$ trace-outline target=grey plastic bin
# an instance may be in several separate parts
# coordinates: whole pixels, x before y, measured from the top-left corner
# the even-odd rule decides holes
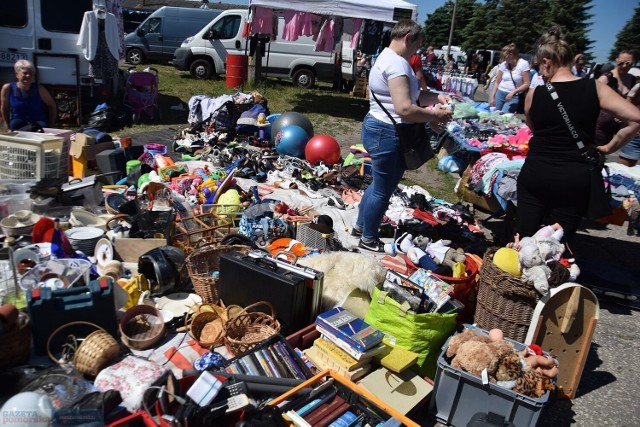
[[[430,401],[429,412],[435,415],[439,422],[458,427],[465,427],[476,413],[483,412],[492,412],[503,416],[518,427],[535,426],[542,410],[549,398],[549,392],[540,398],[533,398],[491,383],[483,386],[481,379],[451,366],[444,357],[450,338],[443,347],[437,363],[437,368],[433,391]],[[514,345],[517,351],[524,349],[523,344],[504,338]],[[483,329],[477,329],[477,334],[487,334]]]

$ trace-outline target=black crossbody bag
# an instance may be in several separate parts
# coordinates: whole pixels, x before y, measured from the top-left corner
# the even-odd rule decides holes
[[[434,157],[434,153],[430,143],[424,123],[397,123],[387,110],[380,102],[373,91],[371,91],[374,99],[391,120],[394,125],[399,141],[402,156],[403,167],[408,170],[413,170],[417,169],[429,160]]]
[[[604,163],[605,157],[597,151],[590,151],[580,138],[575,127],[572,124],[565,109],[562,105],[557,92],[549,81],[545,85],[572,137],[575,141],[585,162],[589,164],[590,182],[589,198],[586,217],[590,219],[594,219],[607,216],[611,214],[611,189],[609,185],[605,187],[602,172],[604,168],[608,180],[609,174],[609,170]]]

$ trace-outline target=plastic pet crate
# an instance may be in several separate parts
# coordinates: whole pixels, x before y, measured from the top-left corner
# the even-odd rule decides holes
[[[549,390],[541,398],[535,398],[524,395],[492,383],[484,385],[481,379],[466,372],[452,367],[444,357],[451,337],[443,347],[437,363],[437,368],[433,392],[431,397],[429,411],[442,423],[455,426],[466,426],[475,414],[491,412],[500,415],[517,426],[535,426],[543,408],[549,399]],[[513,344],[517,351],[524,349],[525,345],[506,338],[505,339]],[[484,330],[478,328],[477,333],[486,334]]]
[[[64,139],[59,137],[44,134],[27,132],[13,132],[0,134],[0,179],[25,180],[40,180],[45,178],[54,179],[65,177],[69,174],[61,167],[61,160],[64,155]]]

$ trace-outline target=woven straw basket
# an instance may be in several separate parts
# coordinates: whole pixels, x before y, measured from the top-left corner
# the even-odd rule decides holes
[[[241,245],[210,245],[198,249],[188,255],[186,262],[187,267],[193,286],[195,293],[201,297],[204,303],[209,304],[217,304],[219,300],[218,290],[215,277],[211,274],[219,269],[219,260],[221,254],[234,251],[240,252],[245,254],[251,251],[249,247]]]
[[[58,363],[58,359],[55,358],[50,347],[52,338],[63,330],[72,326],[83,325],[95,328],[96,330],[88,335],[75,350],[73,357],[73,365],[75,369],[89,376],[94,377],[104,368],[112,364],[118,359],[120,351],[120,347],[117,341],[105,330],[99,326],[93,323],[84,321],[74,321],[62,325],[52,332],[48,339],[47,346],[47,351],[50,358],[53,362]]]
[[[222,307],[212,304],[202,304],[194,308],[193,312],[185,316],[185,324],[190,334],[198,343],[202,348],[211,348],[222,343],[224,336],[225,325],[228,319],[226,309]]]
[[[489,248],[484,256],[479,278],[479,287],[474,321],[479,327],[489,330],[497,327],[503,331],[504,336],[519,342],[524,342],[529,328],[533,312],[538,300],[538,295],[531,282],[524,283],[518,278],[498,268],[493,262],[493,257],[498,248]]]
[[[18,319],[14,328],[8,332],[0,335],[0,368],[2,369],[22,364],[28,361],[30,354],[31,337],[29,315],[23,312],[20,312]]]
[[[280,332],[281,325],[277,320],[273,305],[266,301],[260,301],[246,307],[244,311],[227,321],[225,329],[224,343],[228,350],[235,355],[241,354],[247,352],[267,338]],[[270,313],[258,311],[257,308],[262,306],[266,307]]]

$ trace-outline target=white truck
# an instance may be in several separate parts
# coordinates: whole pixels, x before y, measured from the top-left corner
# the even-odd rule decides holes
[[[54,1],[34,0],[13,0],[0,2],[0,84],[15,81],[14,64],[19,59],[28,59],[36,65],[37,71],[36,80],[48,88],[58,103],[59,113],[69,112],[75,121],[80,119],[80,104],[85,112],[104,100],[105,91],[88,75],[89,65],[77,43],[84,13],[93,9],[93,0],[58,0]]]
[[[280,38],[285,20],[280,16],[276,40],[265,43],[262,69],[265,76],[291,79],[296,86],[307,88],[313,87],[316,81],[337,82],[341,77],[343,81],[353,81],[355,77],[355,51],[351,49],[343,49],[342,54],[334,52],[318,52],[314,50],[315,43],[311,37],[300,36],[296,41],[285,41]],[[248,39],[242,35],[248,15],[248,9],[231,9],[223,12],[196,34],[186,39],[176,51],[172,62],[175,68],[182,71],[190,71],[193,77],[199,79],[208,79],[215,75],[225,73],[227,54],[246,55],[248,48]],[[344,68],[340,63],[341,55]]]

